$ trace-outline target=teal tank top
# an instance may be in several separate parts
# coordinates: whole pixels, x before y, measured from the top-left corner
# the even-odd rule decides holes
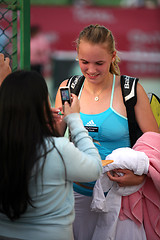
[[[115,76],[114,74],[113,79],[112,90],[110,102],[110,107],[105,111],[101,113],[97,114],[88,114],[80,113],[81,118],[85,127],[88,131],[90,136],[92,137],[94,143],[98,150],[102,160],[104,160],[108,154],[109,154],[114,150],[118,148],[125,147],[130,147],[130,140],[129,135],[128,122],[127,118],[121,115],[113,109],[112,105],[113,101],[114,92],[115,84]],[[93,189],[95,182],[91,182],[81,184],[86,186],[86,188],[85,188],[74,183],[74,191],[87,196],[92,196],[93,190]]]

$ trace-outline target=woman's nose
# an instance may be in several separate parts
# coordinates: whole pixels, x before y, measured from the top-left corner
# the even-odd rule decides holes
[[[88,67],[88,71],[90,74],[94,74],[96,71],[96,70],[94,65],[89,65]]]

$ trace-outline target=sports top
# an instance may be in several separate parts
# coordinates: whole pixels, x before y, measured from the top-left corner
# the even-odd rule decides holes
[[[97,114],[88,114],[80,113],[81,118],[86,129],[88,130],[89,134],[92,138],[94,143],[98,150],[102,160],[104,160],[108,154],[109,154],[114,150],[118,148],[125,147],[130,147],[130,140],[128,126],[128,122],[127,118],[123,116],[113,109],[112,104],[113,104],[113,100],[115,84],[115,75],[113,75],[113,80],[111,96],[110,103],[110,107],[105,111],[101,113]],[[85,188],[74,183],[74,191],[87,196],[92,196],[93,190],[93,189],[95,182],[92,182],[88,183],[82,183],[87,187]],[[79,97],[80,97],[81,93],[83,89],[83,86],[82,86]]]

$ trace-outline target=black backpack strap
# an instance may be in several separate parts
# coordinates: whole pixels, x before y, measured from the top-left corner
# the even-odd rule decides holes
[[[66,86],[69,86],[71,94],[72,93],[73,93],[78,96],[80,91],[85,78],[83,75],[73,75],[75,76],[71,76],[68,80]],[[70,131],[69,129],[69,137],[70,141],[72,141]]]
[[[139,80],[138,78],[134,78],[129,76],[123,75],[121,77],[121,85],[123,100],[126,107],[128,121],[129,131],[131,146],[132,147],[140,136],[142,135],[142,132],[139,127],[137,123],[135,115],[134,106],[136,105],[137,99],[137,84]]]
[[[78,96],[83,83],[85,78],[83,75],[76,75],[72,76],[68,79],[67,86],[71,87],[70,88],[71,93],[73,93]]]

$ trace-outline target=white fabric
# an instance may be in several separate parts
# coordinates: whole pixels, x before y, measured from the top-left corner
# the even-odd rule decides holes
[[[140,175],[149,173],[148,172],[149,164],[149,160],[147,156],[144,152],[136,151],[130,148],[127,147],[123,148],[119,148],[115,150],[110,154],[106,157],[106,160],[113,160],[114,162],[105,166],[104,172],[119,168],[124,169],[128,169],[133,170],[134,174]]]
[[[121,206],[121,196],[126,196],[138,191],[142,187],[144,183],[135,186],[125,187],[121,187],[115,182],[110,181],[106,173],[108,171],[112,170],[116,168],[126,168],[132,170],[135,174],[140,175],[148,172],[149,160],[145,153],[136,151],[132,149],[128,148],[121,148],[114,150],[111,154],[106,157],[107,160],[114,160],[114,162],[104,167],[103,168],[103,175],[97,180],[93,190],[93,199],[91,205],[91,211],[101,212],[106,213],[99,215],[98,221],[93,238],[91,239],[96,240],[98,235],[101,240],[105,240],[110,239],[110,240],[115,239],[116,230],[117,226],[118,218]],[[109,192],[105,198],[104,192]],[[107,228],[105,227],[107,223]]]
[[[118,220],[117,225],[115,240],[147,240],[146,234],[144,229],[143,224],[139,226],[133,221],[129,219],[128,219],[121,221],[122,220]]]
[[[114,182],[106,197],[105,197],[104,193],[107,189],[103,187],[105,182],[109,181],[108,186],[109,188],[111,182],[106,174],[103,174],[97,181],[93,190],[93,199],[91,205],[91,210],[93,211],[105,213],[106,214],[100,214],[98,220],[94,235],[93,240],[97,240],[97,236],[99,236],[101,240],[114,240],[115,238],[116,231],[118,219],[119,214],[121,206],[121,196],[129,195],[137,191],[142,187],[144,183],[141,184],[136,186],[128,187],[119,187],[117,183]]]
[[[108,224],[106,217],[107,213],[90,211],[89,205],[90,207],[92,201],[92,197],[85,196],[74,192],[75,198],[75,210],[76,214],[75,216],[76,220],[73,225],[74,235],[74,240],[107,240],[105,233],[105,231],[98,231],[98,227],[99,228],[103,230],[104,228],[107,230],[109,222]],[[114,240],[146,240],[146,237],[143,225],[139,226],[129,219],[122,221],[118,219],[117,224],[116,235]],[[102,221],[102,215],[103,217],[103,221],[101,222],[99,221],[99,217]]]
[[[103,212],[110,212],[111,210],[111,208],[115,208],[117,205],[119,210],[120,210],[121,202],[121,196],[126,196],[138,191],[142,186],[143,186],[144,182],[142,184],[134,186],[126,187],[119,187],[117,183],[110,181],[107,175],[108,174],[103,174],[96,182],[96,183],[93,190],[93,199],[91,205],[91,207],[92,211]],[[104,192],[108,192],[107,196],[105,198]],[[105,185],[106,182],[106,187]]]

